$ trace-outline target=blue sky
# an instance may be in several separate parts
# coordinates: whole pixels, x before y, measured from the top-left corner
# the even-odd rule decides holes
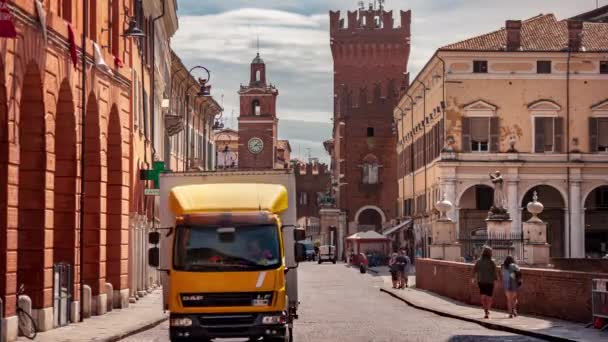
[[[278,117],[283,120],[300,120],[318,123],[319,132],[310,132],[310,146],[298,148],[304,151],[311,146],[322,154],[321,137],[329,138],[331,134],[332,100],[332,60],[329,48],[328,10],[354,10],[357,6],[357,0],[178,0],[180,28],[172,40],[172,46],[187,66],[204,65],[212,71],[212,94],[220,101],[222,93],[227,124],[237,121],[229,119],[233,110],[238,115],[238,89],[240,84],[248,82],[249,72],[248,67],[256,52],[256,36],[260,38],[260,52],[267,65],[267,78],[279,88]],[[412,9],[412,47],[409,65],[410,71],[414,77],[438,47],[503,27],[506,19],[525,19],[541,13],[554,13],[560,20],[595,8],[597,0],[387,0],[384,7],[389,10]],[[280,134],[282,138],[296,138],[290,128],[298,125],[289,124]],[[608,5],[608,0],[598,0],[599,6]],[[297,141],[304,141],[300,133]]]

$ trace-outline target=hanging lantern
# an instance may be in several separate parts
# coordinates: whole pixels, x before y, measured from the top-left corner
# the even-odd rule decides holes
[[[17,34],[15,26],[12,15],[9,8],[6,0],[0,0],[0,38],[16,38]]]

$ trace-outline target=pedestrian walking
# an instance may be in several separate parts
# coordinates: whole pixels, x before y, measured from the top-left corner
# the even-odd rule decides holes
[[[395,289],[397,289],[399,285],[398,270],[397,259],[398,255],[395,251],[391,256],[389,262],[389,269],[391,276],[393,287]]]
[[[477,261],[474,267],[474,278],[472,279],[472,283],[477,282],[480,291],[481,299],[481,303],[485,313],[484,318],[488,319],[490,308],[491,310],[493,296],[494,284],[497,279],[496,265],[492,258],[492,250],[490,247],[484,246],[481,257]]]
[[[517,316],[517,312],[516,308],[518,303],[518,290],[522,284],[521,270],[517,264],[512,256],[507,256],[504,261],[502,267],[502,282],[505,293],[509,315],[509,319]]]
[[[406,254],[404,250],[400,250],[399,254],[397,257],[398,273],[399,284],[397,288],[402,289],[408,286],[407,281],[407,274],[406,272],[408,267],[409,261],[409,259]]]

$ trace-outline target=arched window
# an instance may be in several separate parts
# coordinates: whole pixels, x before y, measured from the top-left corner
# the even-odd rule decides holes
[[[258,101],[257,99],[252,102],[252,114],[256,116],[260,116],[261,114],[261,108],[259,100]]]
[[[379,165],[377,157],[371,154],[369,154],[364,158],[362,167],[363,171],[362,184],[378,184],[379,180]]]
[[[261,77],[260,78],[261,74],[261,70],[257,69],[259,70],[256,70],[255,75],[255,81],[258,82],[260,81]]]

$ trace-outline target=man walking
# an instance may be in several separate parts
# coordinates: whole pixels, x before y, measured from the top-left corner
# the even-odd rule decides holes
[[[408,272],[410,261],[409,257],[406,255],[405,250],[401,249],[397,258],[396,261],[398,272],[399,285],[398,288],[402,289],[408,286]]]

